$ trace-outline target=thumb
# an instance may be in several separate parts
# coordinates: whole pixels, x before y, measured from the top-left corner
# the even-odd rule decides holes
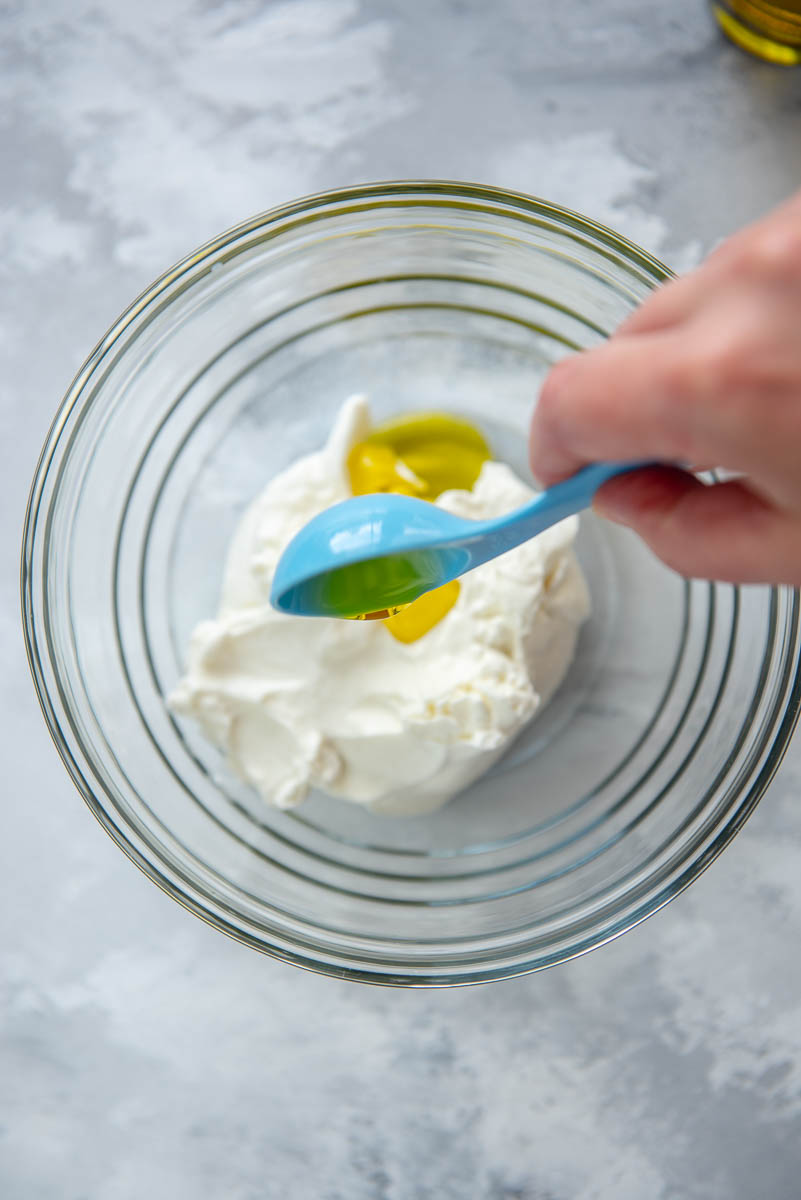
[[[751,491],[746,482],[738,481],[707,485],[681,469],[656,467],[631,472],[608,481],[598,492],[593,505],[598,514],[634,529],[666,564],[685,576],[741,583],[785,583],[795,587],[801,585],[801,517],[775,509]]]

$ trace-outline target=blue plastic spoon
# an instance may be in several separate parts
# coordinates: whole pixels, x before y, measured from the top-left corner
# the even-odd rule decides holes
[[[392,493],[356,496],[322,512],[301,529],[286,548],[277,565],[271,592],[271,604],[281,612],[306,616],[356,618],[383,617],[479,565],[510,550],[567,517],[589,506],[597,489],[612,477],[644,465],[632,462],[594,464],[535,496],[529,503],[501,517],[479,522],[460,518],[428,502]]]

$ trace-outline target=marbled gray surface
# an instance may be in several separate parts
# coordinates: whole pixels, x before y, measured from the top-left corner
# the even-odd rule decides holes
[[[43,0],[0,3],[0,418],[2,422],[0,619],[3,791],[0,844],[0,1196],[5,1200],[79,1200],[320,1198],[324,1200],[795,1200],[801,1193],[801,747],[797,741],[770,792],[740,837],[689,893],[619,942],[564,968],[501,985],[428,994],[363,988],[305,974],[249,952],[191,918],[136,871],[90,818],[61,767],[36,707],[18,632],[17,555],[26,490],[48,423],[72,373],[111,320],[155,274],[197,243],[255,211],[313,189],[380,177],[443,176],[498,182],[562,201],[622,229],[679,267],[801,184],[801,75],[753,63],[718,38],[702,0],[561,0],[557,5],[521,0],[229,0]]]

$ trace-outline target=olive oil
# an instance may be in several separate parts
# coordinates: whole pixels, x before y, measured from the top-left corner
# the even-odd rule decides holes
[[[446,414],[421,413],[408,415],[376,427],[364,441],[354,446],[349,455],[347,464],[352,493],[356,495],[390,491],[430,500],[449,489],[471,489],[478,478],[482,465],[491,456],[488,445],[478,430],[468,423]]]
[[[358,562],[338,567],[308,582],[306,587],[313,590],[314,596],[308,600],[308,605],[318,611],[348,619],[370,620],[391,618],[433,587],[442,578],[440,556],[425,549]]]
[[[350,451],[346,465],[353,495],[391,492],[431,501],[448,489],[472,489],[484,464],[490,457],[490,450],[482,434],[470,424],[446,414],[429,412],[406,415],[376,428]],[[449,612],[459,598],[460,584],[455,580],[430,591],[425,591],[426,561],[424,554],[381,560],[339,569],[327,578],[328,601],[340,615],[360,620],[385,620],[387,629],[397,640],[409,644],[424,636]],[[388,599],[391,591],[394,605],[363,612],[370,594]]]

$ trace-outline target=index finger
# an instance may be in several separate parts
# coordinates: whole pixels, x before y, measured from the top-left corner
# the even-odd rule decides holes
[[[530,436],[530,462],[535,475],[546,487],[571,474],[587,463],[599,461],[650,459],[667,462],[687,462],[718,458],[713,447],[696,444],[692,419],[681,399],[680,363],[686,352],[669,333],[659,333],[616,338],[595,349],[574,356],[556,365],[547,376],[534,411]]]

